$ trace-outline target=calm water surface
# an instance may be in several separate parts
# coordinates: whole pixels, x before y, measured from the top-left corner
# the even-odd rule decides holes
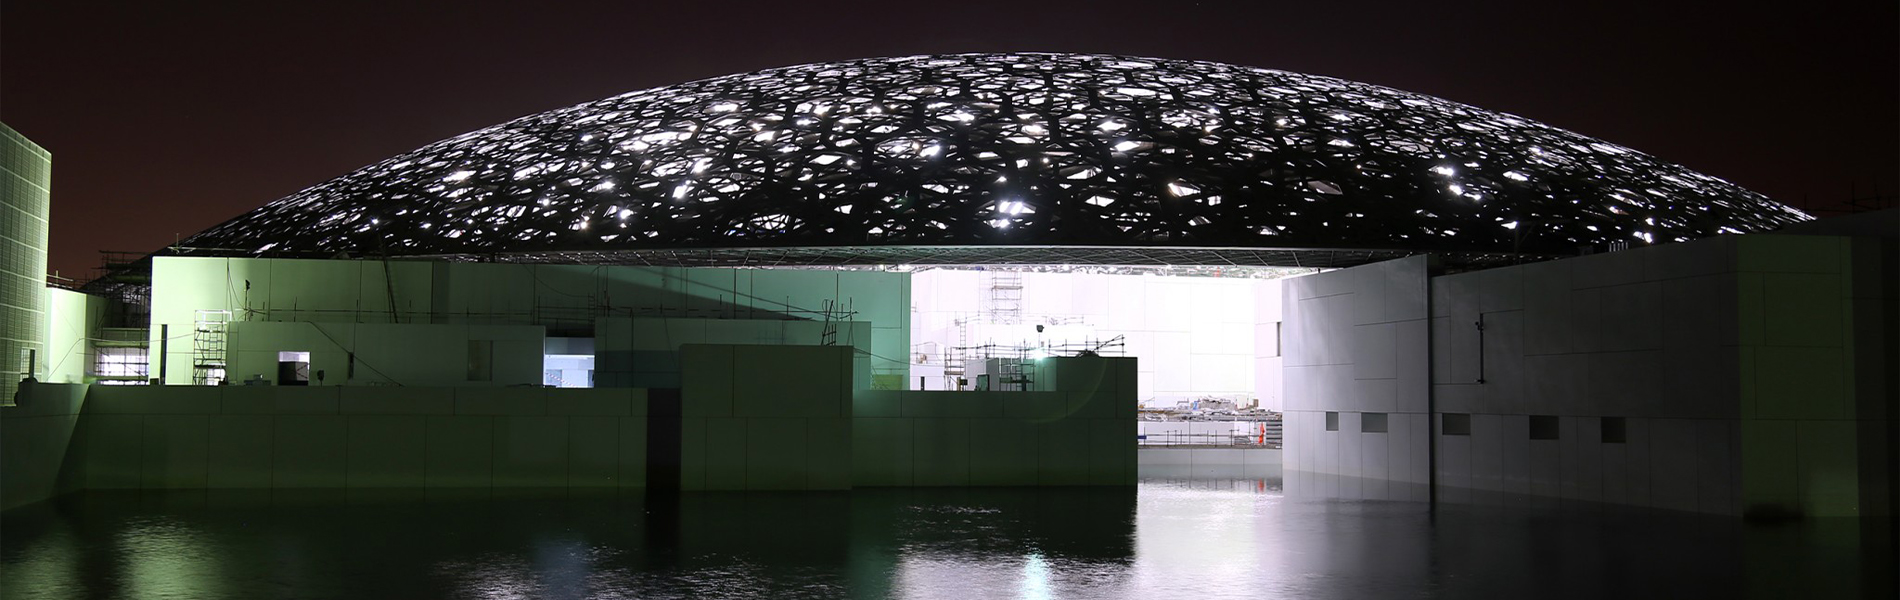
[[[694,494],[671,500],[633,496],[494,495],[488,492],[295,492],[83,493],[0,516],[0,598],[954,598],[1551,598],[1890,597],[1891,558],[1853,523],[1745,527],[1732,519],[1603,510],[1544,511],[1293,497],[1283,494],[1278,477],[1231,479],[1149,479],[1130,489],[999,489],[869,490],[824,494]]]

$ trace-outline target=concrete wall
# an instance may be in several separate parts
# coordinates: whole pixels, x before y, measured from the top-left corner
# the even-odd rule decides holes
[[[869,346],[884,358],[872,358],[871,372],[905,373],[909,330],[908,274],[865,271],[685,268],[359,260],[325,260],[163,257],[154,260],[152,325],[170,324],[175,337],[190,332],[196,310],[232,310],[239,320],[347,323],[421,323],[483,325],[541,325],[553,336],[590,337],[600,317],[730,319],[822,319],[823,301],[832,300],[857,312],[848,319],[871,323]],[[190,383],[191,344],[188,335],[171,344],[170,384]]]
[[[45,334],[46,343],[42,358],[44,366],[39,379],[44,382],[71,383],[83,383],[91,370],[91,344],[88,339],[97,333],[103,321],[106,303],[103,298],[63,289],[46,288],[47,304]]]
[[[833,490],[853,487],[851,385],[854,350],[845,346],[701,345],[684,345],[681,396],[681,488],[685,490]]]
[[[1283,280],[1282,284],[1285,465],[1289,482],[1306,473],[1305,485],[1323,493],[1382,499],[1424,499],[1430,478],[1428,401],[1430,345],[1427,297],[1430,257],[1420,256]],[[1328,412],[1337,413],[1337,430],[1327,430]],[[1384,431],[1374,431],[1375,418],[1384,418]]]
[[[92,386],[74,442],[87,489],[308,488],[362,489],[366,488],[645,487],[646,399],[643,389],[299,387],[194,387]]]
[[[1513,502],[1566,499],[1725,514],[1739,513],[1736,455],[1739,433],[1733,257],[1736,236],[1685,244],[1673,244],[1445,276],[1433,279],[1435,393],[1440,413],[1470,414],[1470,435],[1440,435],[1439,475],[1443,499]],[[1530,414],[1557,418],[1556,439],[1531,439]],[[1622,418],[1626,424],[1626,442],[1604,443],[1602,432],[1604,418]]]
[[[449,324],[294,322],[238,322],[229,327],[228,374],[234,383],[258,375],[275,382],[279,351],[310,352],[311,384],[316,385],[316,371],[325,371],[324,385],[479,386],[540,385],[542,381],[544,328],[540,326]],[[491,341],[492,354],[488,380],[470,380],[470,341]],[[189,362],[174,365],[171,371],[189,370]]]
[[[678,416],[651,417],[647,390],[635,388],[175,386],[35,385],[27,403],[0,411],[0,499],[10,508],[76,489],[646,488],[649,446],[653,419],[676,419],[681,490],[831,490],[865,486],[1026,485],[1133,485],[1136,475],[1134,358],[1056,358],[1050,392],[908,392],[856,390],[850,384],[854,351],[843,346],[687,345]]]
[[[1137,451],[1140,472],[1145,477],[1239,477],[1284,476],[1283,450],[1264,448],[1179,448],[1175,449],[1148,447]]]
[[[1280,411],[1284,409],[1283,338],[1283,279],[1259,280],[1254,285],[1254,349],[1253,356],[1254,392],[1259,401],[1259,407],[1267,410]]]
[[[25,358],[28,349],[45,353],[47,245],[50,210],[51,154],[6,125],[0,123],[0,404],[11,402],[17,384],[27,372]],[[48,360],[42,355],[36,370],[43,371]]]
[[[1433,281],[1435,391],[1440,412],[1471,414],[1471,436],[1442,436],[1439,474],[1442,492],[1455,500],[1479,494],[1613,503],[1730,515],[1754,511],[1829,516],[1862,515],[1857,437],[1863,425],[1876,434],[1877,415],[1857,416],[1854,337],[1864,329],[1853,318],[1855,272],[1851,238],[1758,235],[1733,236],[1441,277]],[[1530,414],[1556,418],[1557,439],[1531,439]],[[1624,442],[1606,441],[1603,424],[1610,418],[1624,421]],[[1474,322],[1483,316],[1483,353]]]
[[[596,377],[598,385],[619,387],[676,388],[681,386],[680,348],[689,344],[800,345],[821,345],[826,325],[824,321],[767,319],[641,318],[603,317],[596,324]],[[853,386],[870,388],[876,328],[873,323],[862,321],[833,322],[836,344],[859,350],[854,355]]]
[[[1135,429],[1137,364],[1134,358],[1051,358],[1061,366],[1044,371],[1053,391],[1006,392],[894,391],[858,390],[852,399],[852,461],[855,484],[861,486],[1068,485],[1133,485],[1137,478]]]
[[[79,422],[86,391],[86,385],[37,383],[22,386],[18,406],[0,406],[0,511],[79,489],[83,483],[82,470],[71,467],[80,461],[73,457],[71,441]]]
[[[1894,479],[1900,470],[1895,461],[1896,370],[1900,363],[1894,341],[1900,325],[1894,318],[1900,299],[1894,239],[1778,235],[1741,237],[1736,243],[1736,348],[1739,362],[1740,470],[1743,509],[1831,516],[1894,516]]]
[[[1729,236],[1430,278],[1430,337],[1418,329],[1423,271],[1394,261],[1287,281],[1287,485],[1352,496],[1381,497],[1354,487],[1373,481],[1417,483],[1432,440],[1439,499],[1483,503],[1593,502],[1720,514],[1885,515],[1893,510],[1894,286],[1892,246],[1867,238],[1757,235]],[[1368,413],[1386,413],[1387,433],[1362,433]],[[1435,405],[1431,431],[1421,421],[1427,398]],[[1430,360],[1429,398],[1417,376]],[[1326,431],[1327,413],[1335,413],[1337,431]]]

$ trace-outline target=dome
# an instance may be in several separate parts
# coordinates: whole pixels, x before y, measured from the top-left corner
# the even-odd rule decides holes
[[[476,257],[497,260],[703,264],[922,262],[1105,262],[1337,266],[1420,252],[1441,253],[1455,260],[1573,254],[1583,247],[1656,243],[1772,229],[1810,217],[1732,184],[1627,148],[1529,120],[1418,94],[1327,77],[1207,62],[1097,55],[1018,53],[879,58],[778,68],[638,91],[525,117],[437,142],[285,197],[182,241],[180,251],[248,255],[360,255]]]

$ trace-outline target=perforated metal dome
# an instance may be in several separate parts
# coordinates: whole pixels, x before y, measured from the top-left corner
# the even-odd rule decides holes
[[[1518,117],[1422,95],[1332,78],[1206,62],[1073,54],[969,54],[872,59],[785,67],[650,89],[522,118],[426,146],[288,196],[183,241],[186,251],[249,254],[481,255],[506,260],[721,264],[909,262],[1170,262],[1329,266],[1426,251],[1461,257],[1575,253],[1579,247],[1651,243],[1771,229],[1810,217],[1745,189],[1623,147]]]

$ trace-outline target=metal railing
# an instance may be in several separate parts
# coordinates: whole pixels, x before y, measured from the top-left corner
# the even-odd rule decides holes
[[[1137,434],[1137,443],[1142,446],[1239,447],[1246,448],[1280,448],[1283,442],[1281,421],[1224,421],[1220,423],[1235,425],[1232,431],[1192,431],[1174,430],[1154,431]],[[1165,422],[1166,423],[1206,423],[1206,422],[1182,422]]]

